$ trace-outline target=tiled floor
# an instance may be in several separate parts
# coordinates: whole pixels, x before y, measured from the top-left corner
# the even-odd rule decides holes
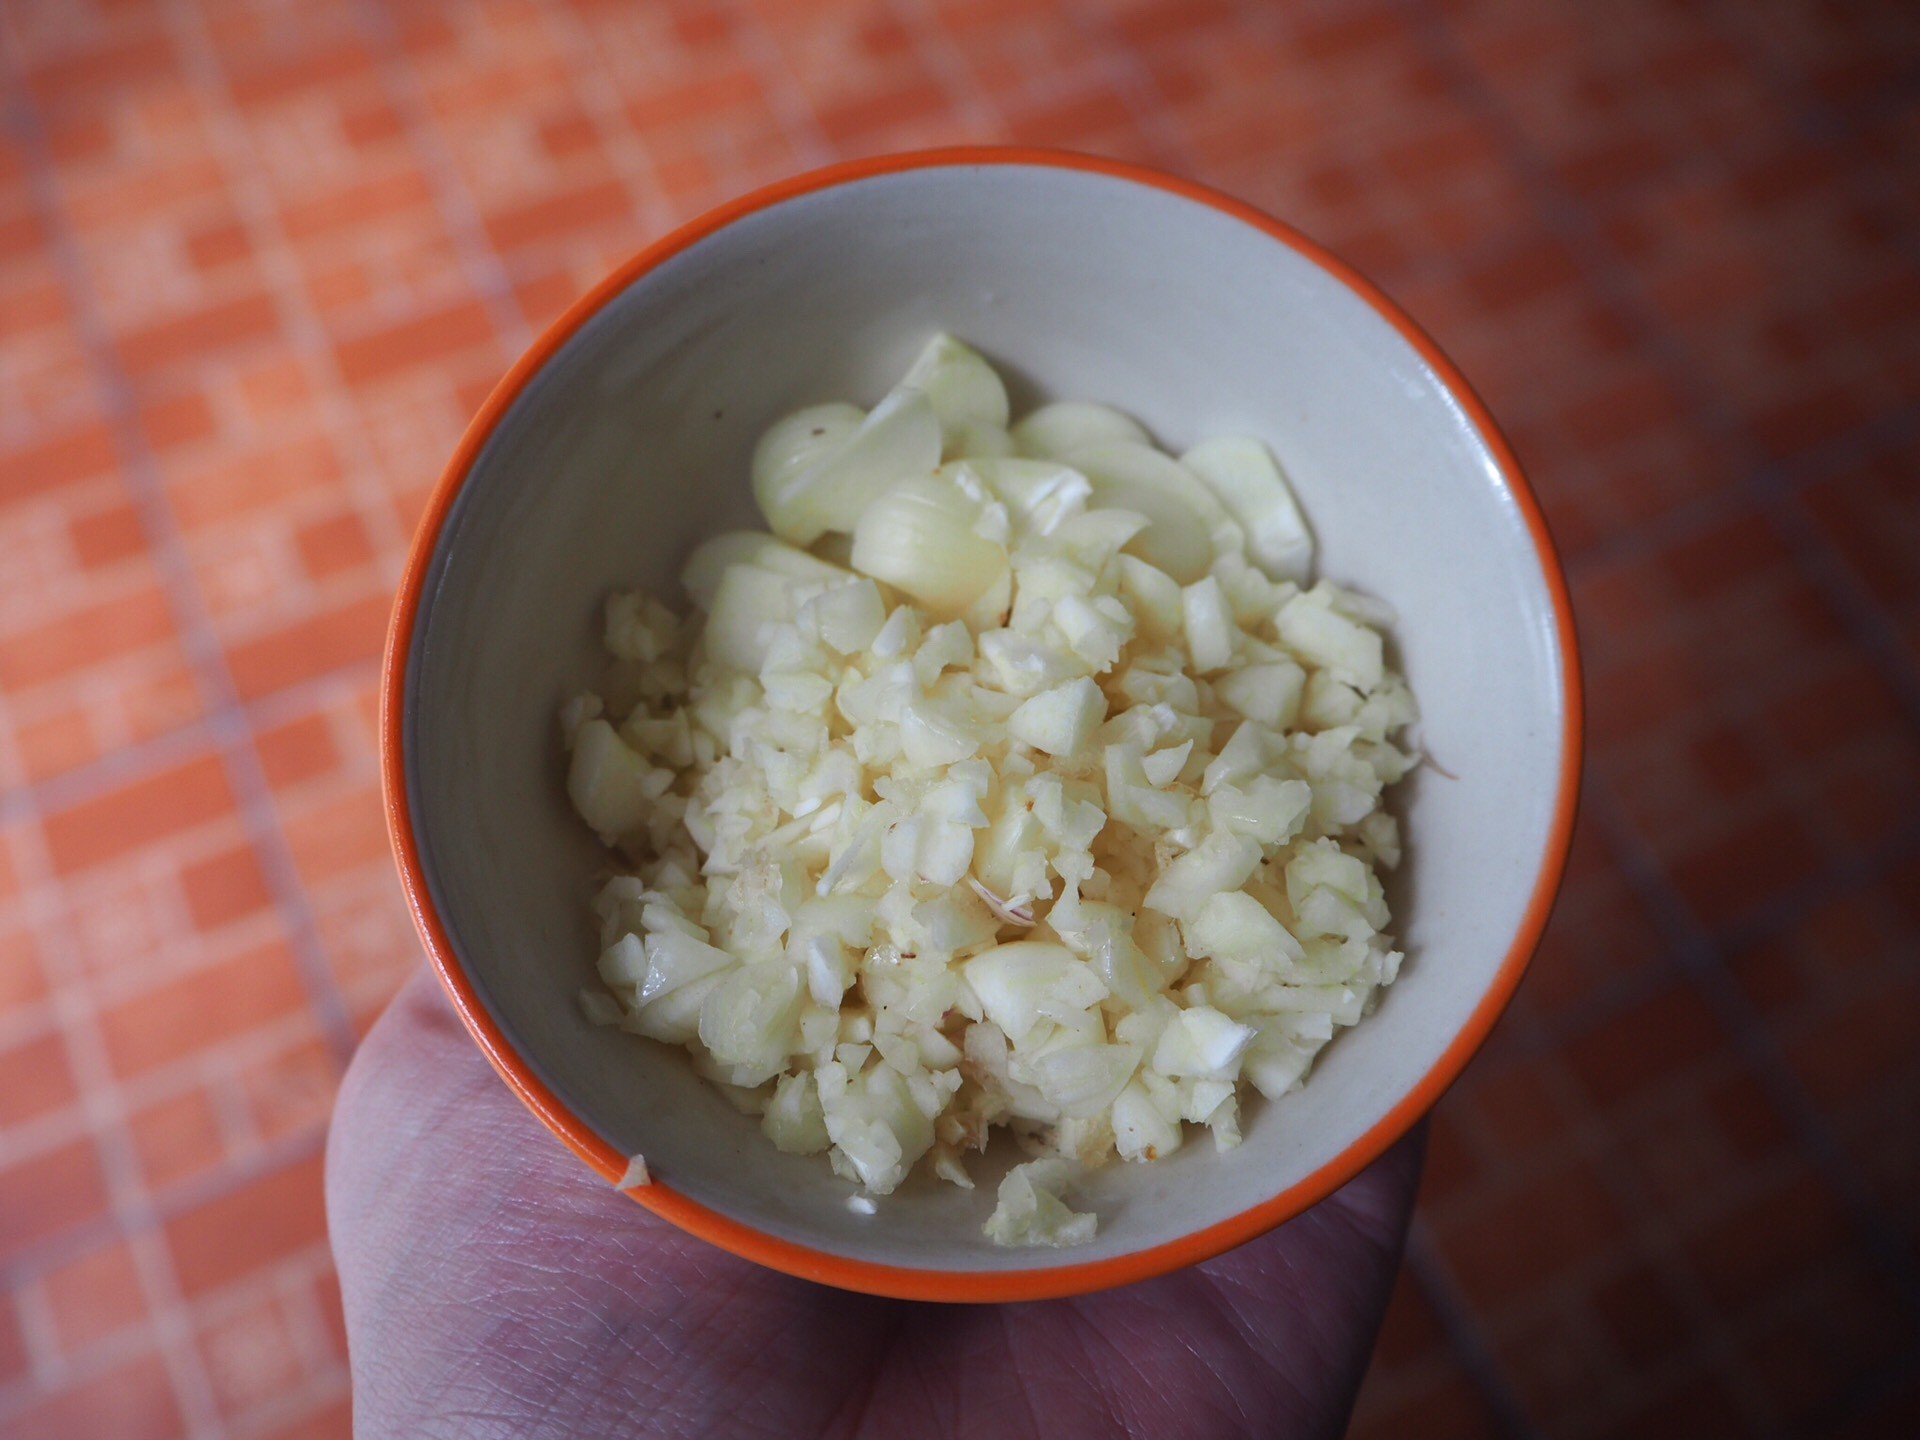
[[[463,421],[512,353],[612,261],[714,200],[833,156],[975,138],[1058,143],[1143,159],[1231,188],[1343,251],[1405,302],[1479,382],[1530,467],[1568,557],[1590,658],[1592,755],[1577,857],[1549,940],[1510,1020],[1439,1113],[1414,1249],[1355,1422],[1365,1436],[1916,1435],[1920,1211],[1920,382],[1920,8],[1897,0],[1308,0],[1283,6],[1214,0],[898,0],[872,5],[624,0],[16,0],[0,24],[0,1433],[8,1437],[344,1436],[346,1377],[316,1181],[328,1100],[357,1035],[416,958],[384,851],[372,739],[375,652],[406,534]]]

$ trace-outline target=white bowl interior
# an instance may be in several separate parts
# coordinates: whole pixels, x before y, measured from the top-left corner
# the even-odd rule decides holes
[[[1555,805],[1563,738],[1562,666],[1541,559],[1485,443],[1433,371],[1386,319],[1307,258],[1224,211],[1120,178],[1042,165],[927,168],[849,182],[765,208],[728,225],[637,280],[571,339],[517,399],[478,459],[442,534],[414,636],[404,740],[418,843],[431,894],[459,957],[506,1036],[557,1095],[621,1153],[644,1152],[658,1177],[702,1203],[765,1232],[832,1253],[898,1265],[977,1271],[1044,1267],[1130,1254],[1220,1222],[1290,1187],[1339,1155],[1427,1076],[1506,960],[1542,867]],[[1375,1015],[1329,1047],[1303,1091],[1248,1112],[1245,1144],[1221,1155],[1203,1134],[1162,1164],[1105,1167],[1082,1187],[1103,1222],[1095,1244],[1070,1252],[1002,1251],[982,1238],[997,1168],[971,1194],[918,1176],[869,1217],[853,1214],[823,1158],[782,1156],[664,1046],[586,1024],[573,997],[592,978],[595,940],[587,903],[604,857],[565,806],[555,709],[594,675],[599,607],[610,589],[644,586],[680,605],[676,568],[693,543],[716,528],[756,521],[745,482],[751,445],[764,424],[804,402],[877,399],[936,327],[975,343],[1015,380],[1016,411],[1042,397],[1094,397],[1130,410],[1174,449],[1212,433],[1258,433],[1288,467],[1320,542],[1322,571],[1396,605],[1399,654],[1425,712],[1424,743],[1457,780],[1423,772],[1395,793],[1409,856],[1391,891],[1409,962]]]

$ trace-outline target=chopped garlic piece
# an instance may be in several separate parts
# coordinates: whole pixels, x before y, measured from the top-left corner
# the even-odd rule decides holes
[[[1008,1173],[986,1231],[998,1244],[1085,1244],[1097,1224],[1061,1198],[1077,1166],[1162,1159],[1202,1124],[1222,1150],[1240,1142],[1244,1087],[1277,1098],[1304,1082],[1321,1047],[1369,1012],[1402,964],[1377,870],[1399,862],[1402,836],[1382,797],[1415,763],[1396,737],[1418,709],[1386,659],[1387,606],[1323,581],[1308,587],[1313,542],[1276,461],[1257,440],[1206,441],[1175,461],[1120,412],[1075,401],[1047,406],[1011,424],[1005,388],[983,356],[939,335],[876,407],[814,405],[771,426],[753,456],[752,487],[774,532],[725,531],[694,549],[681,578],[697,613],[685,620],[641,593],[609,596],[601,620],[608,679],[561,708],[567,791],[577,812],[627,866],[596,895],[598,984],[578,994],[584,1019],[674,1045],[783,1153],[824,1156],[864,1215],[917,1168],[969,1189],[967,1157],[1009,1126],[1043,1156]],[[647,1183],[638,1156],[624,1185]]]
[[[1066,1205],[1060,1194],[1070,1179],[1070,1168],[1065,1160],[1046,1158],[1019,1165],[1010,1170],[999,1188],[996,1207],[984,1227],[986,1235],[999,1246],[1037,1246],[1066,1247],[1089,1243],[1095,1236],[1098,1221],[1094,1215],[1075,1212]]]

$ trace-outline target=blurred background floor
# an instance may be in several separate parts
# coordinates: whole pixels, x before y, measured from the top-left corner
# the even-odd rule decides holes
[[[843,155],[972,139],[1064,144],[1161,164],[1237,192],[1343,252],[1410,308],[1479,384],[1530,469],[1566,554],[1588,648],[1592,745],[1582,829],[1558,917],[1512,1015],[1439,1112],[1413,1250],[1355,1420],[1366,1437],[1919,1434],[1920,969],[1920,6],[1807,0],[1421,0],[750,3],[13,0],[0,21],[0,1436],[344,1437],[347,1377],[318,1187],[327,1106],[356,1038],[418,956],[385,852],[372,735],[380,633],[410,528],[461,427],[506,363],[575,294],[668,225],[759,182]]]

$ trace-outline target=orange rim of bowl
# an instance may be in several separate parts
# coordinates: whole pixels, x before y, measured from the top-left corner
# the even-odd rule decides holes
[[[405,688],[422,597],[443,527],[480,451],[527,384],[589,319],[640,278],[730,224],[793,198],[872,178],[916,170],[986,166],[1049,167],[1110,177],[1180,196],[1250,225],[1314,263],[1368,302],[1427,362],[1474,425],[1526,521],[1552,603],[1562,673],[1564,721],[1555,811],[1532,893],[1507,955],[1467,1021],[1424,1077],[1366,1132],[1314,1172],[1265,1201],[1218,1223],[1159,1245],[1112,1258],[1047,1268],[970,1272],[886,1265],[833,1254],[765,1233],[682,1195],[664,1180],[624,1192],[674,1225],[726,1250],[788,1274],[850,1290],[902,1298],[951,1302],[1000,1302],[1072,1295],[1139,1281],[1212,1258],[1307,1210],[1352,1179],[1413,1127],[1435,1104],[1480,1047],[1520,982],[1544,929],[1564,870],[1575,819],[1583,742],[1582,690],[1574,621],[1563,569],[1536,498],[1487,408],[1438,345],[1362,274],[1315,242],[1250,205],[1193,181],[1116,160],[1051,149],[989,146],[935,149],[858,159],[791,177],[715,208],[640,251],[569,308],[505,374],[467,428],[418,525],[390,621],[384,661],[381,712],[382,783],[388,827],[403,889],[431,963],[470,1033],[503,1079],[544,1124],[610,1183],[624,1175],[628,1162],[550,1090],[506,1039],[459,961],[430,895],[412,820],[404,763]]]

